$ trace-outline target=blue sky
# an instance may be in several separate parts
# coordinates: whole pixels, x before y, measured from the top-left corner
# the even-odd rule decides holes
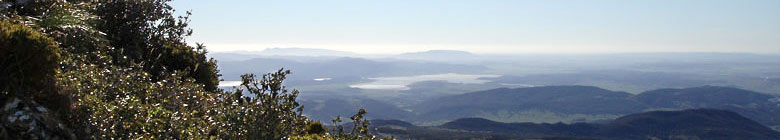
[[[205,43],[210,51],[260,50],[271,47],[283,47],[319,48],[366,53],[386,54],[439,49],[463,50],[479,53],[612,53],[635,52],[740,52],[780,54],[780,0],[644,0],[590,0],[586,1],[568,0],[344,0],[277,0],[273,1],[257,0],[179,0],[172,3],[178,11],[193,10],[191,25],[196,33],[187,41]]]

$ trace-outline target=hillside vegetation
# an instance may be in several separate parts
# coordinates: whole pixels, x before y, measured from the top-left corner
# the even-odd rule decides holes
[[[241,76],[242,84],[237,89],[225,90],[217,88],[220,76],[214,59],[207,59],[204,45],[189,46],[185,39],[194,31],[188,27],[189,15],[175,16],[169,0],[111,1],[24,1],[2,0],[0,4],[0,102],[3,106],[0,117],[0,139],[276,139],[309,137],[327,139],[374,139],[365,129],[336,135],[326,135],[327,129],[322,123],[308,120],[302,113],[303,105],[297,102],[298,90],[287,90],[283,83],[290,70],[281,70],[264,75],[245,74]],[[369,122],[357,116],[353,121],[365,121],[361,128],[366,128]]]

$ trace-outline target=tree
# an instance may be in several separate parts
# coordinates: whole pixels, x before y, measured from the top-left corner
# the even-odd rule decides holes
[[[184,38],[192,34],[192,29],[188,28],[190,12],[183,16],[173,16],[175,10],[168,3],[172,0],[149,0],[131,1],[117,0],[115,1],[101,1],[90,4],[90,12],[100,19],[95,25],[97,29],[103,32],[112,46],[120,50],[112,54],[115,63],[126,66],[134,64],[143,65],[143,69],[151,74],[154,80],[159,80],[164,77],[163,73],[169,73],[175,71],[187,71],[187,77],[194,78],[197,82],[205,85],[206,90],[212,91],[216,90],[219,79],[219,75],[216,70],[216,63],[214,59],[207,59],[205,55],[207,52],[200,43],[195,47],[188,46]]]

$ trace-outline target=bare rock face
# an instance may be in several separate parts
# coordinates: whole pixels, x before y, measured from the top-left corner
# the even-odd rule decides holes
[[[33,101],[27,101],[16,98],[12,98],[4,103],[1,111],[0,109],[0,139],[40,139],[53,140],[76,139],[75,134],[67,128],[45,107]]]

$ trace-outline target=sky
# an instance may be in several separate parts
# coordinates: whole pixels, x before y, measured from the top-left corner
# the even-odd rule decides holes
[[[238,51],[258,51],[267,48],[318,48],[372,54],[391,54],[431,50],[460,50],[478,53],[629,53],[656,52],[714,52],[780,54],[780,0],[271,0],[179,0],[172,3],[177,12],[192,11],[190,26],[194,29],[194,34],[187,40],[191,43],[204,43],[211,52]]]

